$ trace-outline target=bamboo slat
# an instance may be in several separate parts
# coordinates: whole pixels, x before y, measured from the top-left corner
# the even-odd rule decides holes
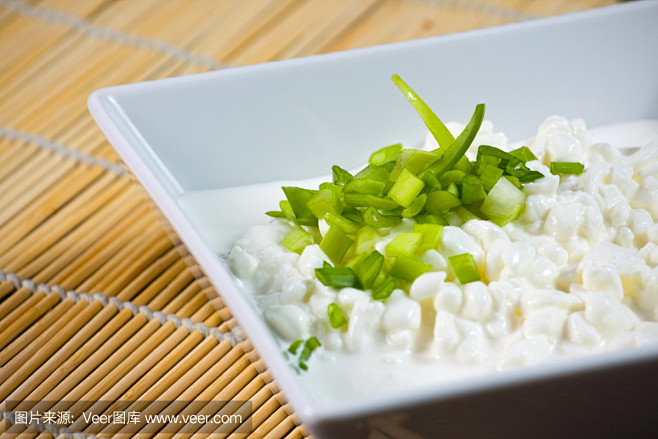
[[[0,438],[71,438],[70,432],[16,422],[16,413],[27,411],[69,410],[79,416],[84,409],[107,415],[118,409],[138,410],[144,414],[241,414],[247,422],[222,428],[209,424],[139,425],[139,436],[165,438],[206,437],[206,433],[268,439],[309,437],[248,340],[241,340],[239,325],[185,248],[125,169],[87,112],[86,99],[93,90],[106,86],[195,73],[232,66],[297,57],[515,22],[612,4],[615,0],[562,0],[549,2],[514,0],[441,1],[429,0],[216,0],[0,0],[0,413]],[[78,416],[69,431],[73,433],[113,437],[136,429],[88,423]],[[242,401],[234,407],[208,404],[216,400]],[[185,406],[167,405],[165,401],[188,401]]]

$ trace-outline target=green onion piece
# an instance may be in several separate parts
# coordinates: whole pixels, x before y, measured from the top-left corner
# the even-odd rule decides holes
[[[354,179],[345,185],[345,192],[346,192],[375,195],[380,197],[384,194],[384,190],[386,183],[382,181],[373,180],[367,179]]]
[[[294,355],[296,355],[299,348],[304,342],[304,340],[297,340],[293,342],[292,342],[288,349],[288,352]]]
[[[517,187],[518,189],[522,189],[522,185],[518,178],[512,175],[504,175],[503,177],[505,178]]]
[[[379,234],[376,228],[368,225],[366,225],[358,230],[356,237],[356,253],[359,254],[369,252],[374,249],[375,245],[379,238]]]
[[[319,185],[319,190],[329,190],[333,192],[339,197],[341,197],[343,192],[343,186],[334,183],[328,182],[324,182]]]
[[[372,298],[376,300],[384,300],[388,298],[396,287],[396,283],[394,278],[390,276],[383,273],[380,273],[378,277],[373,286],[371,293]]]
[[[394,200],[367,194],[349,193],[344,193],[344,202],[349,207],[372,207],[377,209],[388,210],[396,209],[399,205]]]
[[[577,162],[550,162],[550,172],[555,175],[560,175],[558,174],[566,175],[564,174],[580,175],[584,170],[584,164]]]
[[[442,187],[437,177],[433,173],[429,172],[424,172],[421,176],[421,178],[425,184],[423,192],[429,193],[435,190],[441,190]]]
[[[365,179],[386,182],[389,180],[389,171],[385,167],[371,164],[369,164],[363,169],[354,176],[354,179]]]
[[[361,287],[359,280],[354,271],[348,267],[324,267],[315,269],[316,276],[321,283],[326,286],[338,288],[346,288],[348,287],[357,288]]]
[[[448,148],[444,150],[443,156],[429,167],[428,171],[432,172],[439,177],[444,173],[454,168],[456,163],[462,158],[470,146],[478,132],[484,116],[485,108],[485,104],[478,104],[469,122],[462,132]]]
[[[447,192],[459,198],[460,194],[459,195],[459,190],[456,184],[454,183],[450,183],[450,185],[446,188],[446,192]]]
[[[463,178],[462,184],[462,189],[461,198],[463,204],[470,204],[476,202],[482,201],[486,197],[486,193],[484,189],[480,179],[476,176],[472,175],[468,175]]]
[[[386,254],[389,257],[394,257],[400,254],[402,254],[410,256],[414,254],[422,241],[422,233],[400,233],[395,236],[392,241],[387,244],[385,248]]]
[[[486,163],[481,169],[480,174],[480,179],[482,186],[486,192],[489,192],[499,180],[502,176],[504,172],[503,170],[496,166],[491,165],[490,163]]]
[[[299,358],[301,362],[305,362],[309,360],[312,353],[314,351],[318,348],[321,347],[321,343],[319,341],[316,337],[311,337],[305,341],[302,351]]]
[[[360,225],[348,219],[343,216],[327,212],[324,217],[325,221],[331,226],[336,226],[342,230],[346,234],[353,234],[357,232],[361,227]]]
[[[537,158],[531,150],[526,146],[522,146],[508,153],[525,163],[529,161],[537,160]]]
[[[306,203],[319,191],[300,188],[298,187],[282,187],[285,195],[296,218],[302,218],[315,216]]]
[[[342,168],[336,165],[332,166],[332,180],[334,184],[340,185],[344,185],[353,179],[353,176],[349,172]]]
[[[391,161],[396,161],[399,153],[402,149],[402,143],[398,143],[396,144],[384,147],[375,152],[370,156],[369,160],[369,164],[382,165]]]
[[[461,201],[458,197],[447,191],[434,191],[429,194],[426,203],[426,211],[431,214],[440,215],[448,210],[461,205]]]
[[[481,212],[487,216],[489,220],[502,227],[504,225],[518,217],[522,211],[525,205],[525,194],[505,178],[500,178],[490,191],[480,207]]]
[[[420,193],[424,186],[424,182],[409,171],[409,170],[404,169],[389,191],[388,196],[400,205],[404,207],[409,207]]]
[[[273,218],[281,219],[283,218],[287,218],[287,217],[284,212],[278,211],[269,211],[265,212],[265,214]]]
[[[294,229],[285,236],[281,242],[282,245],[292,252],[301,253],[306,246],[315,243],[312,235],[304,230],[300,229]]]
[[[449,256],[448,260],[454,272],[461,284],[466,284],[471,282],[480,280],[481,278],[477,266],[473,257],[471,254],[466,253],[464,254]]]
[[[422,193],[418,196],[417,196],[410,206],[402,210],[401,215],[406,218],[412,218],[419,214],[424,208],[427,198],[427,194]]]
[[[308,371],[308,365],[304,362],[300,360],[298,363],[298,367],[302,370],[304,371]]]
[[[419,175],[429,167],[433,163],[437,161],[443,154],[439,151],[429,151],[410,149],[403,149],[400,153],[394,167],[389,176],[389,180],[393,181],[397,180],[403,169],[406,169],[415,175]]]
[[[363,289],[370,289],[379,275],[385,259],[382,254],[375,250],[368,254],[362,259],[352,266],[352,267],[358,278]]]
[[[482,219],[476,215],[475,214],[464,207],[462,206],[461,206],[455,210],[455,214],[458,216],[461,221],[465,223],[466,222],[473,219]]]
[[[449,224],[443,216],[439,215],[427,214],[422,215],[418,215],[413,219],[419,224],[432,224],[441,225],[445,226]]]
[[[331,226],[324,236],[319,246],[334,264],[339,264],[342,260],[353,242],[353,240],[349,237],[337,226]]]
[[[421,224],[416,223],[413,227],[412,232],[421,234],[422,238],[416,251],[420,254],[422,254],[429,250],[437,247],[443,232],[443,226],[438,224],[433,224],[429,223]]]
[[[395,73],[391,79],[402,92],[415,109],[435,139],[441,149],[448,148],[454,142],[454,138],[450,132],[443,123],[423,100]]]
[[[331,190],[327,189],[323,189],[319,191],[308,200],[307,205],[313,214],[318,219],[323,219],[326,213],[338,214],[342,213],[343,206],[339,197]]]
[[[335,329],[341,328],[348,323],[348,322],[341,309],[339,305],[335,303],[330,303],[327,310],[331,326]]]
[[[364,213],[364,223],[373,227],[378,228],[384,228],[393,227],[397,225],[402,221],[400,217],[387,215],[383,215],[374,208],[369,206]]]
[[[461,184],[465,176],[465,173],[457,169],[453,169],[444,173],[439,179],[439,181],[443,187],[447,187],[451,184]]]
[[[432,266],[410,256],[402,254],[396,256],[392,265],[389,271],[390,275],[400,279],[412,282],[420,275],[430,270]]]

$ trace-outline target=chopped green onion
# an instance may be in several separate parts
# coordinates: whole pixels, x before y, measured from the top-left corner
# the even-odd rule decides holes
[[[427,264],[415,258],[402,254],[397,255],[388,273],[397,278],[412,282],[419,276],[432,268],[432,265]]]
[[[301,253],[306,246],[314,243],[313,236],[309,233],[301,229],[294,229],[285,236],[281,242],[281,244],[289,250],[296,253]]]
[[[372,207],[378,209],[389,210],[397,208],[399,206],[394,200],[367,194],[349,193],[345,193],[344,198],[345,204],[349,207]]]
[[[343,206],[339,197],[332,190],[326,189],[322,189],[310,198],[307,203],[307,207],[311,210],[314,216],[318,219],[323,219],[327,213],[338,214],[342,213]]]
[[[498,167],[493,165],[489,163],[485,163],[481,170],[480,175],[480,179],[482,186],[486,192],[489,192],[503,175],[504,171]]]
[[[470,146],[480,128],[484,115],[485,108],[484,104],[478,104],[469,122],[462,132],[448,148],[444,150],[443,156],[429,167],[428,171],[432,172],[439,177],[444,173],[454,168],[457,163],[464,155]]]
[[[318,339],[314,336],[307,339],[304,344],[304,347],[300,355],[300,359],[305,361],[309,359],[312,352],[318,348],[322,346]]]
[[[412,218],[416,216],[424,209],[427,198],[427,194],[422,193],[418,196],[417,196],[410,206],[402,210],[401,213],[402,217],[408,218]]]
[[[316,276],[321,283],[326,286],[340,288],[346,288],[348,287],[357,288],[361,287],[359,280],[355,272],[350,267],[324,267],[315,269]]]
[[[331,226],[336,226],[342,230],[346,234],[352,234],[357,233],[362,226],[350,220],[343,216],[328,212],[324,217],[325,221]]]
[[[404,207],[409,207],[420,193],[424,186],[424,182],[413,174],[408,169],[403,169],[399,177],[388,192],[388,196],[400,205]]]
[[[448,260],[454,272],[461,284],[466,284],[471,282],[480,280],[481,278],[477,266],[473,257],[471,254],[466,253],[464,254],[449,256]]]
[[[421,176],[421,178],[425,184],[423,192],[429,193],[435,190],[441,190],[442,187],[437,177],[433,173],[429,172],[424,172]]]
[[[389,176],[389,180],[393,181],[397,180],[402,170],[406,169],[414,175],[419,175],[427,169],[430,165],[438,160],[443,154],[439,151],[428,151],[412,149],[403,149],[400,153],[394,167]]]
[[[525,194],[505,178],[500,178],[490,191],[480,207],[481,212],[487,216],[489,220],[502,227],[504,225],[518,217],[522,211],[525,205]]]
[[[348,323],[348,322],[341,309],[339,305],[333,302],[328,305],[327,310],[331,326],[335,329],[341,328]]]
[[[446,192],[447,192],[455,196],[455,197],[459,197],[460,196],[458,188],[456,184],[454,183],[450,183],[450,185],[446,188]]]
[[[459,218],[459,219],[465,223],[466,222],[473,219],[481,219],[476,215],[463,206],[460,206],[460,207],[456,209],[455,213]]]
[[[381,165],[388,162],[396,160],[398,153],[402,150],[402,146],[401,142],[396,144],[384,147],[373,153],[370,157],[369,162],[370,164]]]
[[[584,164],[577,162],[550,162],[550,172],[555,175],[564,174],[580,175],[584,170]]]
[[[421,243],[423,238],[421,233],[400,233],[395,236],[392,241],[387,244],[385,248],[386,254],[389,257],[394,257],[400,254],[409,255],[409,256],[413,255]]]
[[[345,192],[348,192],[373,195],[381,197],[384,193],[384,189],[386,185],[386,183],[382,181],[366,179],[354,179],[345,185]]]
[[[389,171],[385,167],[372,164],[369,164],[363,169],[354,176],[354,179],[365,179],[386,182],[389,180]]]
[[[307,204],[309,200],[319,192],[315,190],[304,189],[297,187],[282,187],[283,190],[292,210],[297,218],[313,217],[314,215]]]
[[[451,184],[461,184],[466,174],[460,170],[454,169],[444,173],[439,179],[439,181],[443,187],[447,187]]]
[[[518,189],[522,189],[522,185],[518,178],[512,175],[504,175],[504,179],[505,178],[517,187]]]
[[[356,253],[359,254],[372,251],[374,247],[380,236],[375,227],[367,225],[358,230],[356,237]]]
[[[283,212],[279,211],[266,211],[265,214],[270,217],[279,219],[286,218],[288,217]]]
[[[440,215],[427,214],[423,215],[419,215],[414,218],[418,224],[433,224],[440,225],[444,226],[449,225],[445,218]]]
[[[371,295],[373,299],[378,300],[384,300],[388,298],[396,287],[395,279],[391,276],[387,275],[381,272],[372,288]]]
[[[438,224],[433,224],[429,223],[421,224],[418,223],[413,226],[412,233],[419,233],[423,236],[416,251],[421,254],[429,250],[437,247],[441,238],[443,230],[443,226]]]
[[[537,160],[537,158],[531,150],[526,146],[522,146],[508,153],[520,160],[524,163],[531,161]]]
[[[288,349],[288,353],[289,352],[294,355],[296,355],[299,348],[304,342],[305,341],[300,339],[293,342],[291,344]]]
[[[330,182],[324,182],[319,185],[319,190],[329,190],[333,192],[339,197],[341,197],[343,192],[344,187],[340,185]]]
[[[368,254],[362,259],[352,266],[353,271],[355,272],[363,289],[370,289],[379,275],[385,259],[383,255],[375,250]]]
[[[461,205],[461,200],[453,194],[447,191],[434,191],[429,194],[426,203],[426,211],[431,214],[439,215],[448,210]]]
[[[468,175],[463,178],[462,184],[462,189],[461,198],[463,204],[469,204],[481,201],[486,197],[486,193],[481,182],[480,178],[474,175]]]
[[[373,227],[380,228],[384,228],[393,227],[399,224],[402,220],[401,218],[396,216],[384,215],[379,212],[373,207],[366,208],[364,215],[364,222],[369,225]]]
[[[319,246],[334,264],[339,264],[342,260],[353,242],[353,240],[349,237],[337,226],[331,226],[324,236]]]
[[[340,185],[344,185],[353,179],[353,176],[349,172],[342,168],[336,165],[332,166],[332,180],[334,184]]]
[[[395,73],[391,79],[402,92],[415,109],[437,142],[441,149],[449,147],[455,140],[450,132],[443,123],[423,100]]]

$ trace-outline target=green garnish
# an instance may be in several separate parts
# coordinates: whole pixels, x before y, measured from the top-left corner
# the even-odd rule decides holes
[[[565,175],[569,174],[574,175],[579,175],[583,173],[584,169],[584,164],[577,162],[550,162],[550,173],[557,175]]]
[[[297,340],[293,342],[284,354],[286,354],[286,358],[290,358],[287,356],[289,352],[289,354],[296,355],[300,347],[302,347],[301,353],[299,354],[296,371],[300,374],[300,370],[307,371],[308,367],[307,363],[310,359],[311,355],[317,348],[321,347],[321,343],[319,341],[316,337],[311,337],[306,340]]]
[[[331,326],[335,329],[341,328],[348,323],[348,322],[341,309],[339,305],[335,303],[330,303],[327,310]]]
[[[286,221],[296,227],[282,239],[282,245],[293,252],[302,253],[305,247],[317,243],[332,263],[315,270],[316,278],[324,285],[335,288],[356,288],[369,291],[374,300],[386,300],[396,288],[406,288],[420,275],[433,268],[421,259],[428,250],[438,250],[444,226],[450,221],[488,220],[502,226],[518,217],[526,206],[523,185],[542,177],[541,173],[527,168],[526,163],[537,158],[526,146],[507,152],[493,146],[481,145],[478,149],[476,161],[469,161],[465,154],[479,131],[485,112],[484,104],[477,104],[468,123],[456,139],[428,105],[397,75],[393,75],[392,80],[412,105],[440,146],[432,151],[406,149],[399,143],[383,147],[370,155],[367,166],[353,174],[339,166],[332,166],[332,181],[322,183],[317,190],[289,186],[283,188],[285,199],[279,203],[280,211],[267,212],[271,217]],[[481,279],[471,254],[449,257],[451,267],[462,284]],[[348,323],[338,304],[332,303],[327,310],[331,325],[336,329]],[[551,172],[571,174],[583,172],[581,163],[551,163]],[[399,226],[394,236],[380,253],[376,248],[382,238]],[[294,354],[300,346],[300,342],[289,351]],[[322,237],[324,221],[329,227]],[[300,368],[304,368],[306,360],[301,359]],[[414,228],[409,232],[409,219]]]
[[[465,253],[466,254],[455,255],[448,258],[450,265],[461,284],[465,284],[476,281],[481,279],[477,266],[473,257],[471,254]]]

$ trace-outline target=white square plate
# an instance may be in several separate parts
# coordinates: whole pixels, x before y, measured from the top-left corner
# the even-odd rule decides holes
[[[512,139],[528,138],[547,115],[555,114],[586,119],[590,128],[629,120],[658,118],[658,1],[643,1],[478,31],[357,50],[109,88],[95,92],[89,99],[90,110],[107,137],[175,228],[246,331],[296,411],[318,437],[367,437],[377,431],[387,431],[390,437],[654,437],[645,427],[658,425],[658,348],[637,349],[514,371],[420,389],[373,401],[347,401],[339,405],[324,404],[306,394],[266,326],[239,290],[219,254],[179,204],[180,197],[190,192],[322,175],[338,160],[346,169],[357,165],[374,149],[399,141],[412,145],[424,136],[423,127],[388,79],[397,72],[419,91],[444,120],[467,120],[475,103],[486,101],[489,119]]]

